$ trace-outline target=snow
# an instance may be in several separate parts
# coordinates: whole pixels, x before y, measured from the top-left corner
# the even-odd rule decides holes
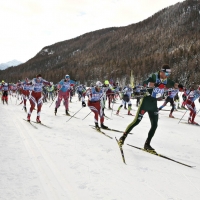
[[[93,116],[88,107],[81,108],[81,104],[75,95],[70,104],[71,116],[80,110],[75,116],[81,119],[72,118],[66,122],[70,117],[63,115],[66,112],[62,104],[58,110],[57,116],[54,115],[54,103],[51,107],[51,102],[43,104],[41,115],[42,122],[52,128],[50,129],[38,124],[34,124],[39,129],[36,129],[26,122],[26,114],[22,109],[22,105],[15,105],[21,103],[14,97],[9,97],[9,105],[0,104],[0,116],[1,120],[0,137],[0,199],[5,200],[69,200],[124,200],[131,200],[135,199],[140,200],[186,200],[190,199],[195,200],[200,200],[200,161],[199,157],[200,147],[200,127],[181,123],[180,124],[178,119],[172,119],[168,117],[170,111],[160,111],[159,120],[159,125],[151,143],[157,152],[183,163],[194,166],[196,168],[190,168],[136,149],[129,146],[127,144],[143,147],[150,125],[148,114],[145,115],[141,123],[132,130],[133,134],[128,136],[123,147],[127,166],[122,161],[120,151],[114,137],[118,138],[123,134],[104,130],[112,139],[108,138],[94,130],[88,125],[94,125]],[[122,108],[120,113],[124,118],[118,117],[110,110],[105,110],[106,115],[112,119],[105,119],[105,124],[111,128],[124,131],[128,124],[132,121],[134,117],[126,115],[127,111]],[[186,111],[180,110],[173,113],[176,118],[181,118]],[[135,114],[137,109],[135,100],[132,100],[133,104],[131,113]],[[189,112],[186,112],[181,122],[186,122]],[[115,111],[119,105],[121,101],[119,99],[114,106]],[[200,124],[200,112],[196,117],[196,121]],[[36,110],[32,115],[32,120],[36,119]],[[196,103],[198,111],[200,103]],[[163,108],[169,110],[170,106]],[[88,113],[89,116],[82,120]],[[160,105],[164,102],[157,102]]]
[[[22,62],[17,60],[13,60],[5,63],[0,63],[0,70],[4,70],[9,67],[14,66],[19,66],[17,65],[22,64]]]

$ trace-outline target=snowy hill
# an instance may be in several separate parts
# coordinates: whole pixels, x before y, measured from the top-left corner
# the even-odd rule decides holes
[[[43,104],[41,115],[41,121],[52,128],[48,128],[34,123],[35,128],[25,121],[26,117],[26,113],[22,110],[23,106],[17,106],[20,102],[14,97],[9,97],[9,105],[0,104],[1,129],[0,134],[0,199],[5,200],[15,199],[20,200],[95,200],[99,199],[104,200],[167,200],[171,199],[190,200],[200,200],[200,161],[199,157],[200,147],[200,127],[183,123],[178,123],[179,119],[172,119],[168,117],[169,111],[160,111],[159,120],[159,125],[151,144],[155,148],[157,152],[179,161],[196,167],[190,168],[130,147],[127,144],[143,147],[145,141],[150,127],[150,121],[146,113],[141,123],[131,131],[134,134],[128,136],[123,147],[127,166],[122,161],[120,151],[114,137],[118,138],[123,134],[104,130],[113,140],[92,129],[89,125],[94,125],[93,115],[87,107],[81,109],[81,103],[74,96],[70,105],[70,114],[73,115],[78,111],[74,119],[64,115],[65,111],[63,104],[58,110],[56,117],[54,114],[54,102],[51,107],[51,102]],[[124,131],[134,117],[126,115],[127,111],[122,108],[120,112],[121,117],[114,115],[116,111],[105,110],[106,115],[112,119],[105,119],[105,125],[115,129]],[[189,112],[179,110],[173,113],[176,118],[184,116],[182,122],[186,122]],[[135,114],[137,109],[135,100],[132,100],[133,105],[132,113]],[[119,99],[114,106],[114,110],[117,109],[121,102]],[[31,117],[35,122],[36,114],[35,110]],[[195,120],[200,123],[200,112]],[[169,105],[164,108],[170,110]],[[195,103],[200,109],[199,103]],[[160,105],[164,102],[157,102]]]
[[[23,63],[17,60],[13,60],[11,61],[10,61],[6,63],[1,63],[0,66],[0,70],[3,70],[9,67],[14,66],[18,66],[18,65]]]

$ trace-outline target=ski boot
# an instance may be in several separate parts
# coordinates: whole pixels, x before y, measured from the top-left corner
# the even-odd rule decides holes
[[[102,129],[107,129],[109,128],[102,123],[101,126]]]
[[[55,116],[57,113],[57,108],[55,108],[55,112],[54,110]]]
[[[24,106],[24,111],[27,112],[26,106]]]
[[[132,112],[131,114],[129,110],[128,112],[128,115],[133,115]]]
[[[192,122],[191,117],[188,118],[188,123],[191,124]]]
[[[194,125],[199,125],[197,122],[193,121],[190,123]]]
[[[155,149],[151,147],[149,139],[148,141],[147,139],[144,145],[144,148],[146,151],[153,152],[155,151]]]
[[[70,116],[70,113],[69,115],[68,110],[66,110],[66,115],[69,116]]]
[[[41,123],[40,116],[37,116],[36,121],[37,123]]]
[[[170,118],[174,118],[174,117],[170,112],[169,117]]]
[[[122,135],[118,141],[118,145],[121,147],[122,147],[127,136],[127,135],[124,134],[123,137]]]
[[[117,110],[116,115],[118,115],[119,114],[119,110]]]
[[[95,128],[99,131],[100,131],[100,127],[99,127],[98,123],[95,123]]]
[[[30,121],[30,119],[31,115],[29,113],[27,116],[27,121],[31,122]]]
[[[83,100],[82,103],[82,107],[86,107],[86,104]]]

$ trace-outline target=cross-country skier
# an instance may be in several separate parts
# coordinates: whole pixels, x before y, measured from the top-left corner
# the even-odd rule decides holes
[[[2,82],[2,87],[1,85],[2,93],[2,100],[4,105],[4,101],[5,101],[7,105],[8,103],[8,98],[9,84],[3,81]]]
[[[100,130],[100,128],[98,124],[98,117],[99,115],[100,119],[101,128],[105,129],[109,128],[108,127],[104,125],[104,118],[102,108],[102,100],[104,93],[103,89],[102,88],[102,83],[99,81],[97,81],[95,86],[88,89],[87,88],[86,95],[87,97],[88,95],[88,106],[93,113],[94,111],[94,120],[96,129]]]
[[[195,90],[195,85],[192,85],[190,89],[191,90],[187,97],[186,104],[187,108],[191,111],[190,112],[188,120],[188,123],[194,124],[198,125],[198,123],[194,121],[196,114],[196,107],[194,102],[199,98],[199,102],[200,100],[200,86],[197,87],[199,88]]]
[[[164,108],[167,104],[168,103],[170,102],[170,104],[172,107],[172,108],[169,115],[170,118],[174,118],[174,116],[172,114],[175,108],[174,98],[179,91],[179,89],[171,88],[169,89],[168,90],[168,95],[165,100],[165,101],[162,106],[159,107],[158,110],[162,110],[162,108]],[[183,89],[183,86],[182,85],[178,85],[180,86],[178,87]]]
[[[26,103],[27,99],[29,99],[29,96],[31,88],[32,87],[30,82],[28,78],[26,77],[24,81],[19,84],[18,83],[18,88],[19,86],[21,90],[21,94],[23,99],[24,107],[24,111],[27,112]]]
[[[132,115],[130,112],[132,104],[131,101],[131,95],[133,92],[131,85],[130,83],[128,86],[124,88],[123,93],[124,93],[123,98],[121,104],[118,108],[117,112],[115,113],[118,115],[120,110],[126,102],[128,105],[128,115]]]
[[[62,79],[57,86],[57,87],[59,90],[58,94],[58,98],[56,102],[55,112],[55,116],[56,115],[58,107],[59,107],[62,100],[63,98],[64,100],[64,102],[66,115],[70,115],[68,111],[69,111],[69,103],[70,87],[70,77],[67,73],[67,75],[65,75],[65,79]]]
[[[42,87],[46,85],[50,85],[50,82],[47,81],[42,78],[41,74],[38,74],[35,79],[34,77],[32,81],[31,80],[32,85],[29,99],[31,106],[27,116],[27,121],[30,121],[31,116],[32,112],[37,104],[37,113],[36,122],[41,123],[40,116],[41,112],[41,108],[43,103],[42,98],[43,100],[42,91]]]
[[[86,106],[85,101],[86,88],[83,84],[79,84],[81,85],[77,86],[76,90],[78,94],[78,97],[79,101],[82,101],[82,106],[85,107]]]
[[[174,88],[178,88],[178,83],[176,83],[168,78],[168,77],[171,73],[171,69],[170,69],[169,65],[166,64],[162,66],[161,70],[157,72],[150,75],[148,79],[144,81],[144,86],[148,86],[146,94],[141,100],[141,102],[138,108],[138,110],[134,119],[127,127],[124,133],[120,139],[119,140],[119,145],[122,146],[127,136],[132,129],[140,123],[145,113],[148,112],[151,124],[151,127],[149,131],[148,136],[144,145],[144,149],[151,151],[155,150],[150,145],[150,143],[153,137],[158,125],[158,116],[157,99],[162,98],[164,91],[165,87],[169,88],[174,87]]]

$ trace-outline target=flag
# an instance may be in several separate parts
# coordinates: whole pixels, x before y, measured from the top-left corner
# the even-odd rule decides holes
[[[134,79],[132,70],[131,69],[130,81],[131,87],[134,88]]]

